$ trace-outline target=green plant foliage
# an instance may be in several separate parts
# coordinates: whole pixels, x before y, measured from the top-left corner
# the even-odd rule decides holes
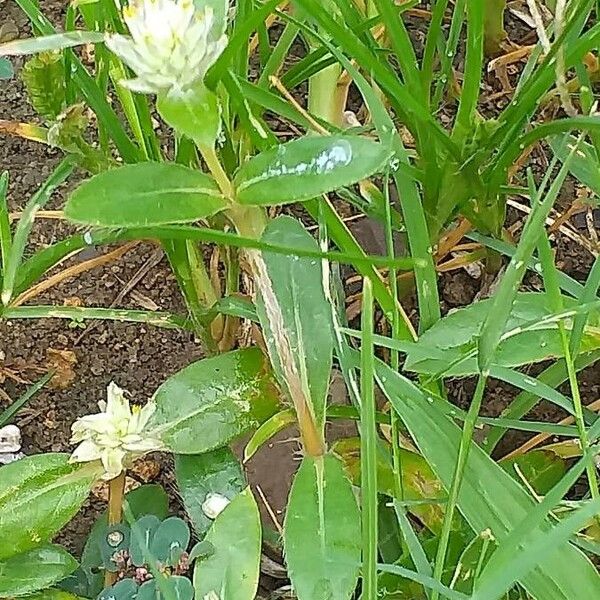
[[[69,455],[48,453],[24,458],[4,466],[0,467],[0,540],[0,559],[5,559],[30,549],[49,540],[73,517],[83,504],[97,476],[96,470],[87,466],[72,465],[68,463]]]
[[[194,591],[192,583],[189,579],[181,576],[172,576],[159,584],[155,579],[149,581],[142,584],[137,591],[135,596],[135,600],[192,600],[194,597]]]
[[[567,466],[566,461],[557,454],[549,450],[540,449],[532,451],[514,458],[500,461],[499,464],[508,472],[520,482],[522,476],[540,496],[544,495],[562,478],[566,471]]]
[[[102,591],[96,600],[131,600],[135,599],[139,588],[137,584],[131,579],[125,579]]]
[[[159,96],[157,103],[158,111],[165,121],[180,133],[185,135],[201,146],[212,147],[217,139],[221,125],[221,111],[217,95],[201,84],[197,89],[190,90],[185,96],[177,96],[166,94]]]
[[[443,372],[449,375],[470,375],[478,372],[475,350],[480,329],[487,317],[492,303],[492,299],[481,301],[455,311],[444,317],[420,337],[414,348],[407,353],[406,370],[432,374]],[[548,297],[542,293],[519,292],[516,297],[500,343],[494,357],[494,364],[507,367],[515,367],[552,358],[563,357],[563,350],[550,303]],[[589,329],[583,334],[581,352],[590,352],[600,346],[600,338],[596,329]],[[588,324],[592,325],[599,322],[598,309],[590,313]],[[578,305],[576,300],[564,297],[565,309],[574,308]]]
[[[566,161],[572,153],[572,149],[577,146],[577,152],[569,160],[569,169],[572,175],[577,178],[580,182],[591,189],[596,196],[600,196],[600,173],[598,169],[598,159],[595,147],[590,143],[578,141],[576,137],[570,134],[559,135],[561,136],[551,137],[548,141],[554,153],[562,163]],[[593,203],[593,198],[589,200]]]
[[[175,473],[179,492],[183,500],[186,511],[193,525],[195,534],[200,538],[204,536],[214,521],[202,511],[202,505],[209,494],[219,494],[231,500],[244,489],[246,485],[244,473],[239,462],[231,450],[227,447],[196,455],[175,455]]]
[[[284,528],[284,540],[286,559],[291,580],[299,600],[313,600],[317,598],[329,598],[333,600],[349,600],[352,596],[357,583],[361,552],[360,515],[351,485],[344,472],[341,462],[331,454],[316,458],[305,457],[294,479],[288,502]]]
[[[474,531],[483,531],[489,529],[499,544],[512,531],[521,526],[528,513],[536,506],[536,502],[521,485],[510,476],[474,443],[469,456],[458,500],[458,507]],[[413,384],[383,364],[377,366],[377,378],[387,397],[404,422],[425,457],[445,486],[450,486],[461,435],[461,431],[437,405],[428,401],[428,396]],[[589,560],[569,543],[563,543],[520,579],[519,583],[534,597],[570,600],[581,594],[600,594],[600,577]],[[551,527],[547,519],[536,530],[549,531]]]
[[[133,530],[129,550],[131,560],[133,564],[138,567],[146,565],[149,552],[150,545],[161,523],[160,519],[154,515],[146,515],[138,519],[131,526]]]
[[[216,519],[205,540],[214,546],[214,552],[211,556],[196,562],[193,580],[196,598],[211,598],[211,593],[229,600],[254,600],[257,591],[260,568],[261,540],[261,530],[260,517],[256,503],[250,489],[246,489],[237,495]]]
[[[99,32],[77,31],[68,32],[26,39],[17,39],[0,45],[0,56],[42,54],[89,43],[100,42],[104,40],[104,35]]]
[[[63,57],[60,52],[49,51],[37,55],[27,61],[21,72],[21,77],[25,86],[30,103],[36,112],[45,120],[51,122],[57,119],[65,107],[65,78]]]
[[[291,399],[296,403],[297,384],[301,385],[303,392],[318,427],[322,429],[324,425],[326,401],[332,363],[333,341],[330,306],[324,295],[322,263],[318,260],[300,257],[292,257],[266,252],[262,254],[269,281],[264,282],[256,302],[257,313],[264,331],[266,343],[273,366],[281,385],[286,388]],[[268,243],[286,243],[291,246],[306,249],[319,249],[317,244],[300,222],[290,217],[279,217],[268,225],[261,240]],[[299,382],[291,380],[294,372]]]
[[[43,545],[0,561],[0,598],[10,598],[27,595],[50,586],[65,578],[77,568],[77,561],[60,546],[52,545]]]
[[[182,555],[186,550],[189,544],[191,536],[187,523],[180,518],[173,516],[163,521],[154,533],[149,547],[151,556],[160,563],[165,565],[174,566],[178,563]]]
[[[86,181],[72,193],[65,207],[65,216],[75,222],[90,225],[107,227],[144,226],[189,222],[213,215],[226,207],[226,201],[220,194],[217,186],[212,178],[200,172],[180,165],[165,163],[139,163],[104,172]]]
[[[424,458],[417,454],[400,448],[400,466],[402,470],[401,480],[403,485],[403,500],[433,500],[431,504],[423,503],[410,506],[409,510],[415,516],[429,529],[435,533],[439,533],[443,517],[443,505],[437,502],[445,497],[445,493],[439,480],[434,474]],[[353,485],[360,486],[360,438],[345,438],[333,444],[332,451],[342,459],[345,469]],[[391,453],[382,443],[377,454],[377,471],[378,491],[390,497],[395,497],[395,484]]]
[[[390,158],[391,152],[384,146],[367,138],[346,135],[342,136],[316,137],[312,136],[283,144],[254,157],[241,168],[235,179],[237,200],[243,204],[262,205],[274,205],[307,200],[324,193],[359,182],[382,169],[386,161]]]
[[[130,547],[130,531],[128,525],[118,524],[105,527],[98,543],[99,544],[102,560],[102,567],[106,570],[112,572],[118,572],[118,567],[113,559],[114,555],[124,551],[128,551]]]
[[[103,587],[103,574],[101,569],[107,565],[102,549],[106,539],[107,527],[107,516],[106,511],[94,524],[88,536],[81,558],[81,565],[74,574],[61,582],[61,588],[84,597],[93,598],[99,594]],[[168,498],[163,488],[158,485],[145,485],[125,494],[125,500],[133,517],[137,519],[149,514],[156,516],[160,521],[168,516]],[[111,560],[109,564],[115,565]],[[124,526],[128,532],[128,527]]]
[[[157,410],[147,428],[160,436],[169,449],[178,454],[199,454],[226,445],[229,441],[255,427],[278,411],[279,397],[264,355],[256,348],[248,348],[227,353],[193,363],[170,378],[159,387],[155,395]]]

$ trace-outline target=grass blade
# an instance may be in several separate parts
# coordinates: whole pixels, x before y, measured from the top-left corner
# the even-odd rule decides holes
[[[25,393],[16,400],[6,409],[0,414],[0,428],[9,423],[18,411],[42,389],[50,380],[54,374],[53,372],[49,372],[27,389]]]
[[[526,490],[487,455],[481,448],[472,443],[458,499],[458,507],[474,531],[480,532],[488,528],[500,543],[518,526],[537,505]],[[460,429],[442,411],[441,402],[429,402],[430,396],[410,381],[378,361],[376,365],[376,377],[379,385],[404,422],[426,460],[432,467],[446,488],[451,487],[461,435]],[[579,597],[586,598],[600,594],[600,577],[593,566],[583,554],[567,542],[554,547],[554,552],[549,555],[529,573],[520,578],[519,582],[533,597],[546,600],[572,600]],[[549,532],[551,525],[545,520],[539,528]]]
[[[10,226],[7,197],[8,181],[9,176],[6,170],[0,176],[0,282],[2,281],[10,253],[12,243],[12,239]]]
[[[361,368],[361,482],[362,536],[363,540],[362,593],[365,598],[375,598],[377,594],[377,568],[378,522],[377,471],[377,442],[378,438],[375,417],[374,373],[373,320],[373,300],[372,287],[369,280],[365,278],[363,285]]]
[[[18,269],[23,259],[23,255],[36,213],[46,204],[55,188],[65,181],[72,171],[74,166],[70,159],[65,159],[58,166],[42,186],[27,203],[15,231],[13,243],[4,266],[1,297],[2,303],[6,306],[10,301],[13,294]]]

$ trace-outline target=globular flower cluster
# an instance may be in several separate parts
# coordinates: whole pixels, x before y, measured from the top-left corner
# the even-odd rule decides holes
[[[104,469],[103,479],[108,480],[118,477],[132,461],[149,452],[164,449],[161,440],[145,433],[145,428],[156,409],[155,402],[149,402],[143,407],[136,406],[131,407],[122,389],[112,381],[107,388],[107,402],[99,401],[100,413],[85,416],[76,420],[72,426],[71,444],[79,444],[71,456],[71,462],[86,462],[100,460]]]
[[[223,51],[227,43],[227,37],[216,22],[212,7],[197,8],[192,0],[132,0],[121,10],[131,36],[117,34],[107,35],[106,46],[127,64],[136,74],[137,78],[120,81],[122,85],[136,92],[155,94],[165,93],[176,96],[181,95],[195,85],[202,82],[207,72]]]

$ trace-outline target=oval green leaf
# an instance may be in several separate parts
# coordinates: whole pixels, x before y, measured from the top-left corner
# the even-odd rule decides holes
[[[176,164],[147,162],[125,166],[101,173],[87,180],[76,189],[68,200],[64,210],[66,217],[73,222],[100,227],[136,227],[191,222],[213,215],[226,207],[227,203],[213,179],[200,171]]]
[[[77,568],[77,561],[60,546],[52,545],[46,545],[11,557],[0,562],[0,598],[9,598],[27,595],[50,586],[66,577]]]
[[[69,455],[51,453],[23,458],[0,468],[0,549],[0,560],[30,549],[51,539],[76,513],[85,501],[98,474],[95,465],[90,464],[83,466],[68,464]]]
[[[218,598],[222,600],[254,600],[257,591],[260,568],[261,542],[261,527],[259,511],[250,489],[246,489],[236,496],[217,518],[205,538],[214,548],[214,554],[196,563],[193,580],[196,598]]]
[[[275,205],[311,199],[322,194],[356,183],[372,175],[381,169],[392,153],[381,144],[364,137],[343,135],[324,137],[310,136],[277,146],[254,157],[241,168],[235,179],[237,199],[240,203],[256,205]]]
[[[220,494],[231,500],[246,487],[244,474],[238,460],[228,447],[223,447],[200,455],[175,455],[175,472],[178,490],[183,500],[185,509],[192,523],[198,538],[201,540],[212,524],[212,520],[206,516],[202,509],[202,505],[210,493]]]
[[[157,408],[147,429],[160,437],[169,449],[178,454],[199,454],[225,445],[234,438],[257,426],[276,413],[279,407],[279,396],[266,358],[258,348],[246,348],[199,361],[188,366],[171,377],[158,388],[155,397]]]
[[[288,569],[293,586],[299,600],[327,599],[332,600],[347,600],[352,597],[357,584],[361,555],[361,536],[360,515],[350,482],[345,475],[342,465],[334,456],[327,455],[319,458],[305,457],[295,477],[290,494],[284,527],[284,541]]]

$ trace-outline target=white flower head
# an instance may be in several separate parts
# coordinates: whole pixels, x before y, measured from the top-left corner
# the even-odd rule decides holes
[[[129,5],[123,8],[122,13],[132,37],[116,34],[106,36],[107,47],[123,60],[137,75],[135,79],[122,80],[121,84],[134,91],[144,93],[168,93],[174,95],[181,95],[195,84],[202,82],[206,73],[223,51],[227,43],[227,38],[218,28],[212,7],[196,8],[193,0],[130,0]]]
[[[144,429],[156,409],[155,403],[150,401],[142,408],[138,406],[131,407],[122,389],[112,381],[107,388],[107,400],[98,403],[101,412],[79,418],[72,425],[71,444],[79,444],[71,456],[70,462],[85,462],[101,460],[104,470],[103,479],[108,480],[115,478],[135,459],[148,452],[163,449],[163,444],[159,439],[146,435]]]

